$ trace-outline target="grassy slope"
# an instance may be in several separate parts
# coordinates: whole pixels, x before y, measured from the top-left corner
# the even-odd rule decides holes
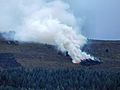
[[[90,53],[90,54],[95,56],[96,57],[100,58],[103,63],[99,65],[89,66],[88,67],[74,64],[72,64],[71,59],[67,56],[64,55],[60,53],[58,55],[58,51],[54,47],[47,45],[29,43],[22,43],[17,45],[13,43],[14,44],[8,44],[6,40],[5,42],[2,38],[0,41],[0,53],[12,53],[17,62],[21,64],[24,67],[35,67],[52,68],[56,69],[59,68],[77,68],[79,69],[80,67],[87,68],[104,68],[102,69],[109,68],[120,68],[120,41],[110,41],[90,40],[87,45],[86,44],[84,48],[83,46],[83,50]]]
[[[10,43],[6,41],[2,40],[0,40],[0,66],[3,65],[0,68],[0,90],[51,90],[120,90],[120,71],[119,73],[120,67],[120,41],[100,41],[92,40],[88,42],[88,44],[83,47],[84,51],[88,52],[96,57],[100,58],[103,63],[99,65],[89,66],[82,66],[79,64],[72,64],[70,58],[58,52],[54,47],[47,45],[28,43],[30,44],[24,43],[22,43],[17,45],[12,42],[12,44],[8,44]],[[35,67],[39,67],[41,68],[37,68],[29,69],[24,68],[1,70],[3,66],[8,68],[12,67],[13,68],[17,66],[21,66],[25,67],[29,67],[30,68]],[[18,64],[20,63],[21,65]]]

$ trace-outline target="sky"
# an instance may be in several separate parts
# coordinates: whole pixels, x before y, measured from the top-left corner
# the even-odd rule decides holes
[[[97,39],[113,39],[117,40],[116,39],[120,40],[120,0],[67,0],[65,1],[69,2],[71,7],[73,11],[77,17],[85,17],[85,21],[83,25],[83,31],[82,29],[83,34],[90,38]]]
[[[70,4],[71,10],[75,15],[78,18],[82,18],[84,21],[83,25],[82,32],[86,37],[93,39],[99,39],[116,40],[120,40],[120,0],[63,0]],[[12,29],[15,27],[16,23],[21,24],[15,20],[18,19],[18,18],[20,14],[18,10],[17,12],[17,5],[13,2],[10,2],[15,0],[0,0],[0,30],[2,27],[3,31],[5,29],[7,29],[7,27],[11,27],[9,28]],[[12,18],[9,18],[10,15],[14,17],[14,21]],[[12,4],[12,8],[11,6]],[[14,10],[13,8],[14,6]],[[14,12],[15,10],[16,12]],[[12,14],[14,15],[11,15]],[[12,22],[14,23],[11,23]],[[7,26],[4,26],[5,25]]]

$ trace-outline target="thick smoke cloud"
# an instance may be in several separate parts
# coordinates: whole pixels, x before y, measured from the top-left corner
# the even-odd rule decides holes
[[[0,25],[0,31],[1,33],[4,32],[3,36],[8,39],[11,39],[16,40],[20,42],[30,42],[47,44],[57,46],[60,51],[65,52],[69,52],[67,53],[71,56],[73,64],[74,63],[78,63],[82,61],[80,60],[91,59],[89,58],[94,59],[94,57],[92,57],[84,52],[83,52],[80,50],[87,41],[86,37],[85,37],[80,33],[78,33],[82,26],[78,27],[76,18],[75,17],[73,13],[71,12],[70,7],[69,5],[61,0],[53,0],[49,1],[41,0],[34,0],[36,1],[30,0],[21,0],[19,1],[10,2],[9,4],[13,5],[13,8],[11,8],[7,7],[13,12],[9,12],[8,11],[9,15],[8,17],[6,13],[5,14],[7,18],[3,18],[6,20],[3,20],[4,24],[5,25]],[[10,28],[6,28],[6,26],[8,27]],[[15,7],[14,5],[15,3]]]

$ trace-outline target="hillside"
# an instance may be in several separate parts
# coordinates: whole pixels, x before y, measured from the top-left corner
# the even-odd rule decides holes
[[[98,58],[101,60],[101,64],[97,64],[93,65],[93,63],[89,65],[83,64],[73,64],[69,56],[61,53],[54,47],[53,46],[34,43],[20,43],[11,41],[7,41],[1,38],[0,43],[0,90],[120,90],[120,41],[107,41],[93,40],[89,40],[87,44],[83,47],[83,51],[85,51]]]
[[[58,51],[55,47],[48,45],[39,44],[35,43],[20,43],[11,41],[7,41],[3,39],[0,39],[0,68],[7,68],[22,67],[33,68],[31,67],[49,68],[55,68],[53,69],[60,68],[78,68],[78,69],[83,67],[86,68],[98,68],[100,69],[105,68],[109,69],[118,68],[119,70],[120,66],[120,41],[109,41],[93,40],[89,40],[87,44],[83,47],[83,51],[85,51],[96,57],[100,59],[102,63],[100,64],[87,66],[78,64],[73,64],[71,61],[70,57],[65,55]]]

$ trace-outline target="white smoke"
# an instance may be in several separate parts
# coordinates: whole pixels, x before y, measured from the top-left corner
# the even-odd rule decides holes
[[[33,0],[27,1],[20,0],[18,7],[21,13],[20,17],[19,15],[21,21],[20,22],[15,29],[12,30],[13,31],[15,32],[13,39],[22,42],[22,41],[26,42],[30,42],[41,43],[46,44],[53,45],[57,46],[60,51],[65,52],[69,52],[67,53],[71,56],[73,64],[74,63],[78,63],[86,59],[93,59],[94,61],[94,57],[92,57],[84,52],[80,51],[83,46],[87,41],[86,37],[77,32],[81,29],[82,26],[78,27],[76,18],[70,10],[70,6],[61,0],[54,0],[50,1],[40,0],[31,1]],[[11,31],[11,30],[7,30],[7,32]],[[8,36],[3,35],[6,37]]]

